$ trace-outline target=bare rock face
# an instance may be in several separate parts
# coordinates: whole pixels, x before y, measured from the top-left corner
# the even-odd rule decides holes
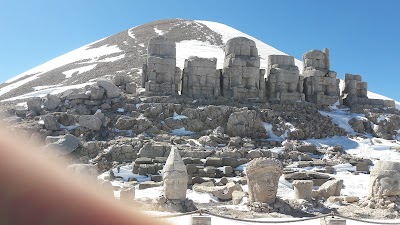
[[[227,133],[231,136],[250,137],[255,138],[266,137],[266,131],[263,126],[260,118],[259,118],[254,110],[243,110],[245,111],[236,112],[232,113],[229,117],[227,125]]]
[[[164,183],[163,190],[165,198],[171,200],[179,200],[183,201],[186,200],[186,193],[188,180],[188,176],[187,172],[186,167],[176,147],[172,147],[170,154],[167,160],[163,170],[163,181]]]
[[[283,167],[281,162],[277,160],[273,159],[263,158],[258,158],[251,161],[248,165],[246,169],[247,176],[247,180],[249,187],[249,199],[250,203],[258,202],[265,203],[269,204],[275,202],[278,186],[279,179],[283,171]]]
[[[369,191],[370,196],[400,196],[400,162],[388,161],[377,161],[371,172]]]

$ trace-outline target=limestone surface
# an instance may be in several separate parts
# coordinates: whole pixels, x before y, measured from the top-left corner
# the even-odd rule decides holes
[[[371,171],[371,175],[369,188],[369,192],[370,196],[400,196],[400,162],[388,161],[377,161]]]
[[[185,164],[184,164],[180,155],[176,147],[172,147],[171,151],[168,157],[163,170],[163,192],[166,199],[173,200],[179,200],[184,201],[186,198],[186,193],[188,180],[188,176]]]
[[[283,168],[282,163],[276,159],[262,158],[258,158],[251,161],[246,168],[249,197],[250,204],[251,203],[257,202],[269,204],[275,202],[278,186],[279,179],[282,174]]]

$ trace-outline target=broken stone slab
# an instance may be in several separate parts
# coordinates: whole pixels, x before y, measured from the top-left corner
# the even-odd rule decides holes
[[[331,180],[326,182],[317,189],[319,190],[314,190],[313,189],[312,194],[314,198],[318,198],[321,197],[326,199],[330,197],[331,196],[340,196],[341,189],[343,188],[343,180]]]
[[[138,187],[140,191],[141,190],[147,189],[149,188],[158,187],[162,185],[162,183],[160,182],[149,181],[146,181],[139,183]]]
[[[80,126],[91,130],[100,130],[101,126],[103,125],[103,123],[101,115],[97,114],[93,115],[83,115],[79,116],[78,121],[78,122]],[[104,119],[104,114],[103,117]]]
[[[132,82],[133,83],[128,83],[127,82],[126,87],[125,89],[127,93],[131,94],[135,94],[137,90],[136,89],[136,84]]]

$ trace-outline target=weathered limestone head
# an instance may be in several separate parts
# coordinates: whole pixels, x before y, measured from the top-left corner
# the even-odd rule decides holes
[[[165,164],[163,171],[163,180],[164,184],[163,187],[164,195],[167,199],[172,200],[180,200],[184,201],[186,198],[186,193],[188,180],[188,176],[185,164],[182,160],[176,147],[173,146]]]
[[[371,172],[369,192],[371,196],[400,196],[400,162],[388,161],[377,161],[373,168]]]
[[[176,56],[176,44],[173,40],[169,39],[164,36],[161,35],[156,37],[150,38],[147,50],[149,56],[159,56],[171,58],[175,58]]]
[[[309,68],[307,67],[312,67],[318,70],[329,70],[330,68],[329,50],[326,47],[323,51],[317,50],[312,50],[307,52],[303,54],[302,58],[303,62],[303,65],[304,69]]]
[[[184,66],[185,68],[190,67],[200,67],[211,68],[215,68],[216,70],[217,60],[215,57],[211,58],[203,58],[195,56],[191,56],[187,59],[185,59],[185,64]]]
[[[295,61],[293,56],[283,55],[269,55],[268,58],[268,66],[272,68],[275,67],[296,66],[295,65]],[[274,66],[275,65],[277,66]]]
[[[276,197],[278,186],[279,179],[282,174],[283,168],[282,163],[276,159],[262,158],[258,158],[251,161],[246,168],[247,179],[249,188],[249,195],[250,203],[258,202],[265,203],[269,204],[274,202]]]
[[[233,54],[237,56],[241,56],[258,57],[258,51],[255,42],[245,37],[236,37],[227,41],[227,42],[224,49],[225,53],[225,56],[229,56],[227,55]]]

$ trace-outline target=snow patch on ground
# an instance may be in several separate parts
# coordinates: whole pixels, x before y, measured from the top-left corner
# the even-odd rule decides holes
[[[182,128],[175,129],[171,130],[171,135],[182,136],[186,136],[193,135],[194,133],[194,132],[186,130],[186,129],[182,127]]]
[[[63,72],[63,73],[66,77],[64,78],[68,78],[72,77],[73,74],[77,72],[78,73],[74,75],[78,75],[85,72],[89,71],[93,69],[97,66],[97,64],[93,64],[91,65],[90,65],[82,67],[77,68]]]
[[[287,54],[276,49],[255,38],[240,31],[224,24],[219,23],[215,22],[207,21],[196,20],[195,22],[205,25],[212,30],[222,35],[222,40],[225,44],[229,39],[242,36],[242,37],[246,37],[254,41],[255,41],[256,45],[258,49],[258,52],[261,57],[261,68],[267,68],[268,66],[268,56],[271,55],[287,55]],[[303,66],[302,62],[299,60],[295,59],[295,64],[300,68],[304,67]],[[219,58],[218,61],[220,61]]]
[[[44,97],[48,94],[52,94],[53,95],[61,93],[67,90],[73,89],[77,89],[85,87],[87,85],[91,85],[95,83],[93,82],[87,82],[89,83],[77,84],[79,85],[61,86],[56,86],[52,85],[47,88],[45,86],[41,86],[42,89],[22,95],[15,97],[3,100],[1,101],[3,102],[12,101],[29,98],[36,97]]]
[[[349,124],[349,121],[354,118],[358,119],[359,120],[368,120],[361,114],[357,114],[348,112],[347,110],[336,109],[330,112],[324,111],[319,111],[320,114],[327,117],[331,118],[332,122],[339,126],[340,128],[344,129],[347,133],[352,134],[356,133],[351,127]]]
[[[159,35],[163,35],[164,33],[164,31],[160,30],[155,27],[154,26],[154,31]]]
[[[90,48],[90,46],[100,41],[100,40],[95,42],[72,51],[51,60],[45,63],[25,72],[14,77],[6,81],[5,83],[12,83],[0,89],[0,96],[10,91],[38,78],[42,74],[65,65],[71,63],[86,59],[90,59],[106,55],[117,53],[123,51],[116,45],[104,45],[100,47],[96,48]],[[36,74],[34,75],[16,82],[14,82],[18,80],[32,74]]]
[[[224,66],[223,65],[225,55],[223,50],[220,46],[211,45],[208,43],[196,40],[186,40],[176,43],[176,66],[182,69],[184,68],[184,61],[191,56],[195,56],[207,58],[217,58],[217,68],[220,69]]]

